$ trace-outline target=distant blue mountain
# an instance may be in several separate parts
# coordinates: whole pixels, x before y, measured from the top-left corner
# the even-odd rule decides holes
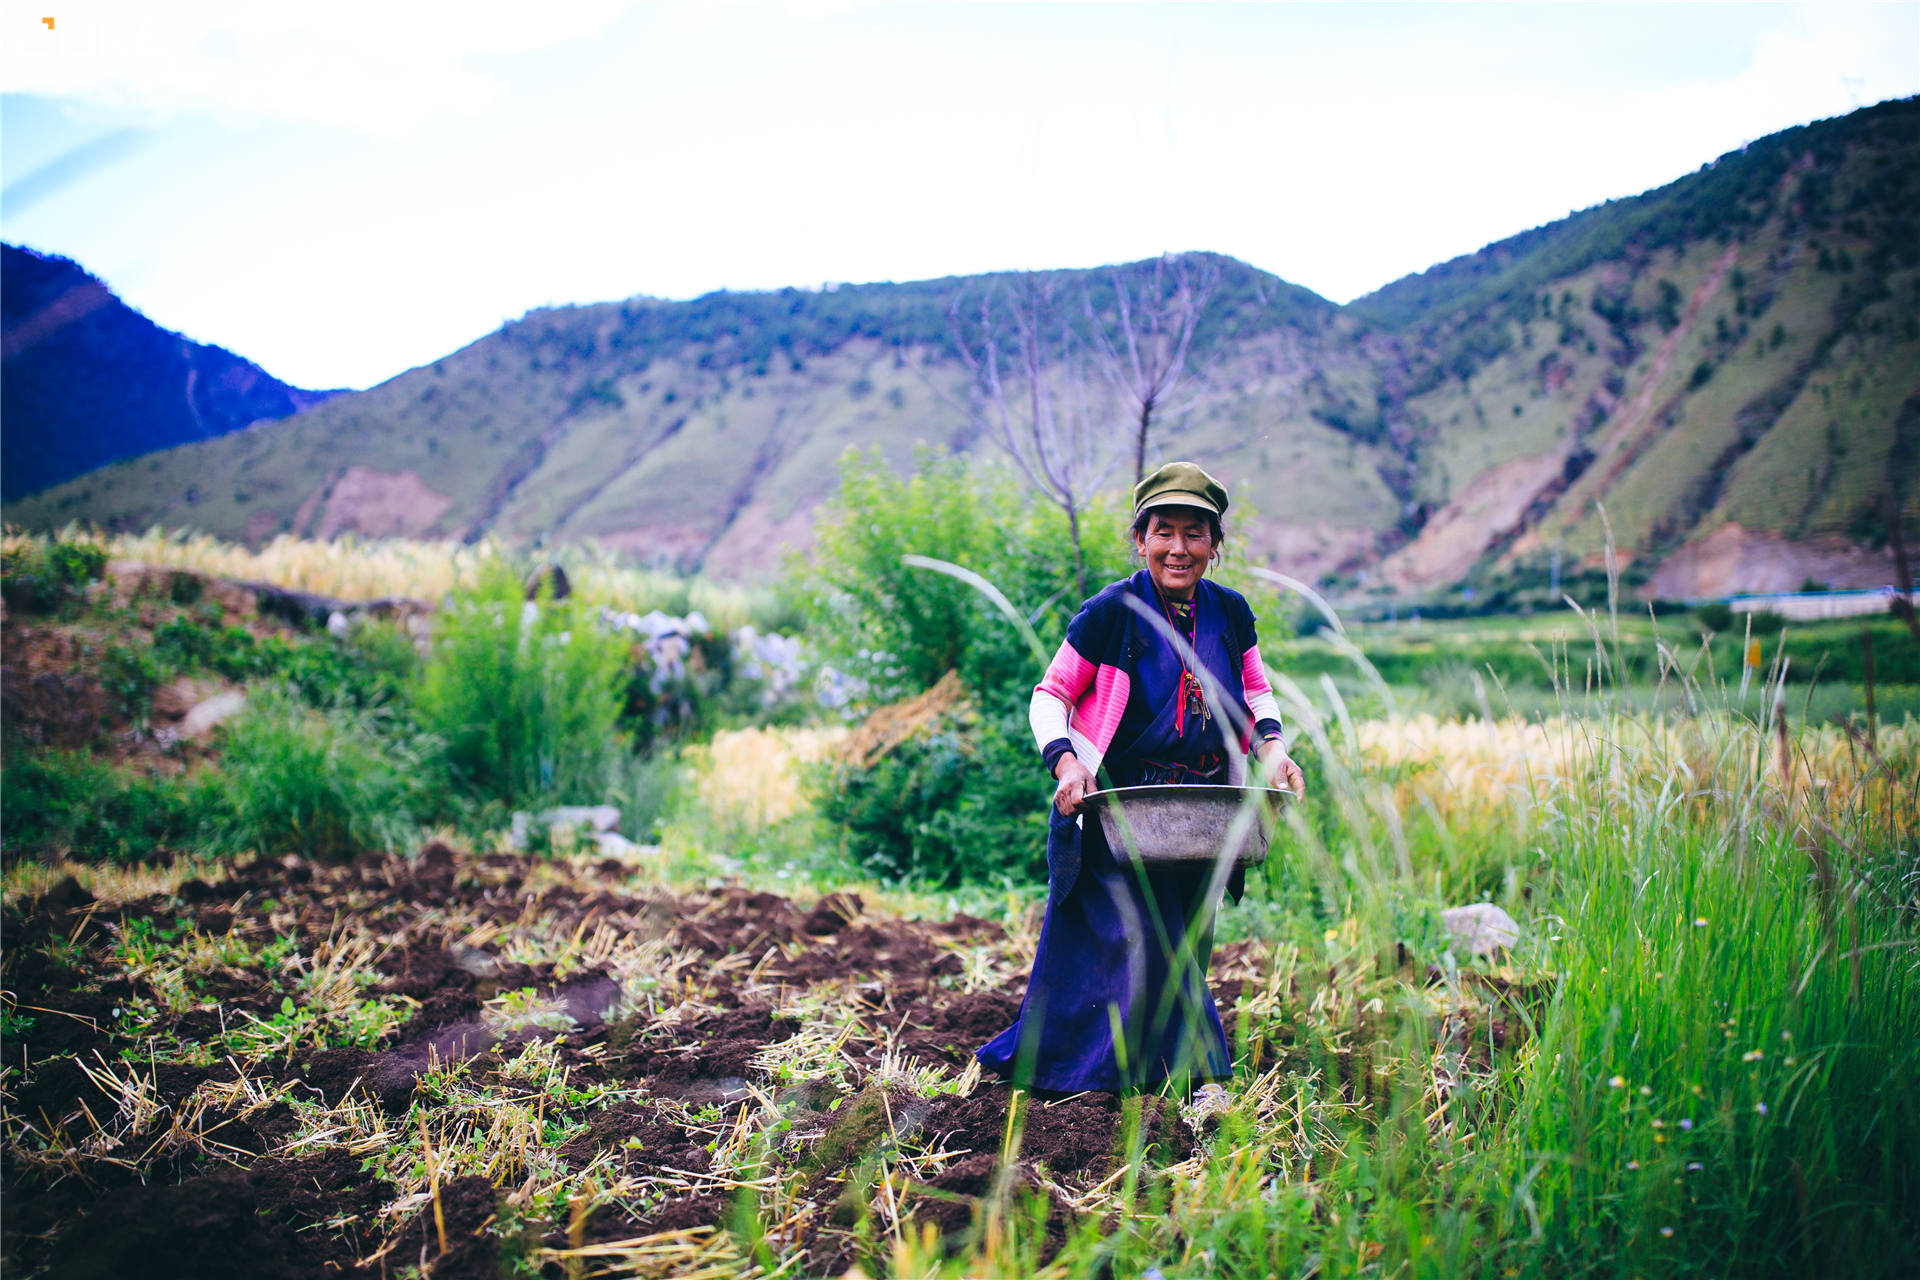
[[[0,244],[0,500],[23,497],[118,460],[230,433],[257,422],[287,417],[340,393],[303,390],[278,381],[254,364],[220,347],[197,343],[159,327],[115,297],[103,283],[69,260]]]

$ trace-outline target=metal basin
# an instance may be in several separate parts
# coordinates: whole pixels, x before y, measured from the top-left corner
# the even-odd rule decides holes
[[[1151,785],[1092,792],[1086,796],[1087,813],[1097,816],[1116,862],[1155,864],[1211,864],[1223,856],[1230,856],[1237,867],[1251,867],[1265,861],[1276,815],[1292,794],[1281,789],[1202,785]],[[1227,848],[1236,816],[1251,797],[1254,810],[1234,850]]]

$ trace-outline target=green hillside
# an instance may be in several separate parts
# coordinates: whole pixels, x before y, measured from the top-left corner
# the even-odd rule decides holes
[[[1397,282],[1343,308],[1229,258],[1206,258],[1221,274],[1195,359],[1211,368],[1211,390],[1171,448],[1203,459],[1245,495],[1244,547],[1292,571],[1425,593],[1465,582],[1532,580],[1555,554],[1592,563],[1604,541],[1600,505],[1632,572],[1668,594],[1700,594],[1822,577],[1841,585],[1889,580],[1887,499],[1913,517],[1918,499],[1904,476],[1920,419],[1920,101],[1906,99],[1773,135],[1654,192],[1601,205]],[[256,542],[277,533],[597,539],[722,576],[766,573],[783,544],[802,543],[844,448],[877,446],[903,464],[916,442],[981,450],[946,312],[956,296],[1006,279],[984,277],[538,310],[440,361],[279,423],[118,464],[6,507],[8,521],[36,528],[85,519],[113,529],[188,526]],[[1056,283],[1111,308],[1110,274],[1055,272]]]
[[[1603,206],[1396,284],[1348,308],[1386,323],[1397,317],[1414,391],[1397,406],[1405,433],[1420,438],[1420,499],[1433,514],[1414,542],[1387,559],[1386,577],[1407,587],[1459,580],[1472,568],[1540,571],[1552,547],[1596,563],[1606,536],[1597,510],[1604,505],[1624,559],[1646,571],[1682,550],[1660,587],[1674,594],[1711,593],[1713,573],[1689,575],[1687,543],[1731,523],[1776,561],[1773,584],[1792,590],[1807,576],[1852,586],[1891,579],[1884,503],[1892,497],[1913,517],[1915,497],[1903,473],[1914,439],[1900,428],[1920,407],[1920,108],[1909,100],[1772,136],[1656,193]],[[1442,377],[1433,363],[1451,353]]]

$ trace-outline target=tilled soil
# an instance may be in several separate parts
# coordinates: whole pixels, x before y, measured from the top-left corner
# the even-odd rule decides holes
[[[1,920],[14,1031],[0,1047],[5,1076],[4,1261],[7,1275],[319,1277],[344,1274],[494,1276],[512,1261],[560,1277],[596,1247],[646,1237],[710,1261],[729,1247],[715,1228],[749,1195],[782,1254],[805,1253],[800,1274],[840,1274],[884,1228],[930,1223],[956,1241],[975,1227],[981,1198],[1007,1189],[1047,1198],[1049,1232],[1064,1235],[1087,1193],[1118,1171],[1129,1107],[1156,1164],[1190,1157],[1195,1135],[1165,1100],[1088,1095],[1023,1107],[1017,1151],[1002,1177],[1009,1091],[969,1070],[972,1051],[1016,1016],[1031,946],[972,916],[925,923],[880,917],[850,894],[806,906],[732,885],[682,893],[644,885],[629,864],[470,854],[435,842],[411,860],[368,856],[341,868],[260,860],[213,884],[188,880],[172,895],[108,907],[69,879]]]

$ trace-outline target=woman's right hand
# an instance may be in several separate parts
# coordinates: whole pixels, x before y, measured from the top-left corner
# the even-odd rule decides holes
[[[1066,752],[1056,763],[1054,772],[1058,782],[1054,803],[1062,815],[1072,817],[1082,812],[1086,793],[1096,789],[1095,777],[1073,753]]]

